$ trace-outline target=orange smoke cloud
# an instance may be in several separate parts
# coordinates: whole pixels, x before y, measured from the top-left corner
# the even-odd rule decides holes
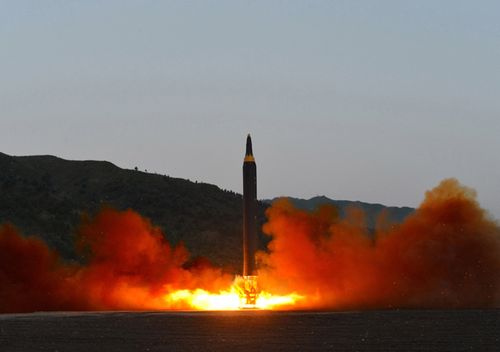
[[[202,260],[188,261],[189,255],[183,244],[172,248],[159,229],[133,211],[120,212],[112,209],[104,209],[92,220],[86,220],[79,231],[77,247],[87,261],[86,265],[62,263],[58,255],[37,238],[20,236],[12,226],[7,225],[0,228],[0,312],[14,312],[40,310],[89,310],[190,308],[183,302],[169,305],[163,298],[165,294],[180,289],[189,289],[202,288],[208,290],[216,290],[230,286],[232,277]]]
[[[484,307],[498,306],[500,302],[500,228],[477,203],[474,190],[461,186],[455,179],[448,179],[426,194],[425,199],[418,209],[400,225],[381,224],[372,237],[363,226],[363,214],[355,210],[342,221],[333,207],[324,206],[313,212],[298,210],[285,200],[278,201],[267,211],[268,221],[263,230],[272,236],[268,254],[260,253],[261,268],[259,275],[266,289],[275,293],[295,291],[307,297],[302,303],[303,307],[332,309],[365,308],[421,307],[435,308]]]

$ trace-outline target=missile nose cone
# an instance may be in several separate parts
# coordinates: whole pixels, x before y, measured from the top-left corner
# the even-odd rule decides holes
[[[251,137],[250,134],[248,134],[246,144],[246,156],[253,156],[252,145]]]
[[[252,143],[250,134],[248,134],[246,144],[246,151],[244,161],[247,162],[254,162],[255,160],[253,154],[252,147]]]

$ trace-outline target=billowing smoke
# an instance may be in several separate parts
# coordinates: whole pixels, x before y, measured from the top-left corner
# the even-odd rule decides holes
[[[297,209],[284,199],[276,203],[267,211],[268,221],[264,229],[272,238],[267,252],[259,254],[259,280],[263,289],[274,294],[298,293],[304,297],[293,307],[327,309],[416,307],[443,308],[500,306],[500,228],[477,203],[474,191],[462,186],[455,180],[449,178],[428,193],[420,207],[402,224],[391,224],[382,217],[374,234],[365,228],[362,211],[353,209],[345,219],[340,219],[335,208],[324,205],[312,213]],[[18,312],[44,310],[100,310],[185,309],[194,308],[187,301],[175,298],[190,296],[185,290],[215,292],[230,288],[233,277],[203,259],[191,259],[184,245],[171,246],[161,231],[135,212],[103,209],[96,217],[84,220],[78,231],[76,249],[83,259],[81,263],[65,263],[38,238],[21,236],[11,225],[0,226],[0,312]],[[219,296],[215,302],[224,305]]]
[[[500,306],[500,228],[477,203],[474,190],[461,186],[455,179],[447,179],[434,189],[428,192],[420,207],[402,224],[392,225],[382,219],[373,237],[369,234],[363,223],[363,214],[355,210],[345,219],[340,220],[334,207],[323,206],[312,213],[296,209],[286,200],[278,201],[267,211],[268,222],[263,230],[272,236],[268,254],[261,253],[260,258],[262,268],[259,274],[267,290],[278,292],[296,291],[309,297],[301,304],[308,308],[348,309],[408,307],[448,308]]]
[[[58,255],[37,238],[20,236],[13,227],[7,225],[0,228],[0,312],[18,312],[40,310],[85,310],[189,308],[189,306],[170,305],[162,298],[165,294],[180,289],[189,289],[202,288],[213,291],[227,287],[231,284],[232,277],[213,267],[205,260],[189,260],[189,254],[182,244],[172,248],[159,229],[133,211],[120,212],[112,209],[103,209],[93,220],[85,220],[78,234],[77,248],[86,259],[86,264],[66,264],[61,261]]]

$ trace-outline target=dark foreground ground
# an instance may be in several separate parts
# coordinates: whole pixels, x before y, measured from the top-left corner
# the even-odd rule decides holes
[[[425,311],[414,310],[410,311],[326,312],[277,312],[255,311],[227,312],[173,312],[45,313],[0,315],[0,351],[178,351],[225,351],[278,350],[391,351],[500,351],[500,310]]]

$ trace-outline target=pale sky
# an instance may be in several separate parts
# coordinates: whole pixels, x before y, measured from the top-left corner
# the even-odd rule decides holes
[[[11,155],[50,154],[69,159],[109,160],[121,167],[141,169],[215,184],[222,188],[242,192],[241,167],[247,132],[252,134],[258,169],[258,198],[286,195],[308,198],[316,195],[394,205],[417,206],[426,191],[446,177],[454,177],[477,190],[482,205],[500,219],[500,1],[90,1],[0,1],[0,151]]]

